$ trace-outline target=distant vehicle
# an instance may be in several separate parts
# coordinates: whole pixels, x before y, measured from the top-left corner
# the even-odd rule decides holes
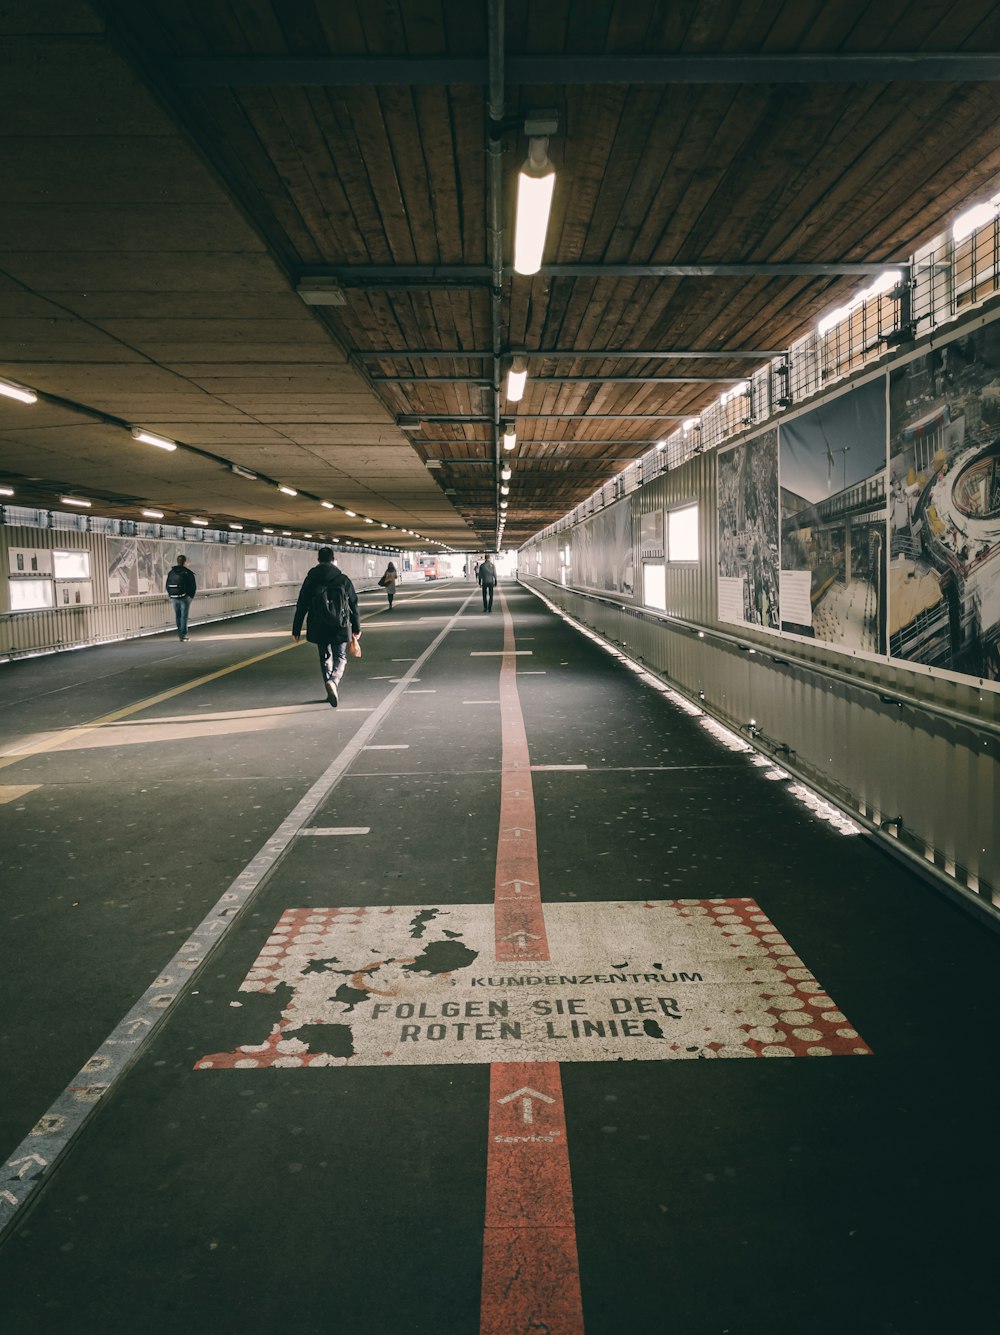
[[[422,577],[426,580],[435,580],[439,578],[441,573],[437,557],[432,556],[422,557],[416,557],[416,563],[414,568],[414,572],[418,578]]]

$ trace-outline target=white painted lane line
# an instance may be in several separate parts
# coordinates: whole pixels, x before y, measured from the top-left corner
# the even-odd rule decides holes
[[[546,670],[521,670],[515,674],[519,676],[524,675],[546,675]]]
[[[410,658],[393,658],[389,661],[396,663],[412,663],[417,660]]]
[[[588,769],[587,764],[539,764],[529,767],[534,771],[583,771]]]
[[[470,651],[470,656],[493,656],[504,657],[504,650],[498,651]],[[510,652],[514,656],[532,656],[533,651],[519,650],[514,650]]]
[[[411,689],[406,692],[407,695],[437,693],[436,688],[422,688],[418,689]]]
[[[463,705],[499,705],[499,699],[495,699],[491,700],[462,700]]]
[[[299,831],[300,836],[343,836],[366,835],[370,833],[370,827],[308,827]]]
[[[363,749],[367,751],[379,751],[394,750],[409,749],[409,744],[373,744],[364,746]]]
[[[237,917],[344,775],[383,722],[421,664],[431,657],[473,598],[470,594],[416,662],[410,672],[382,701],[242,871],[142,995],[10,1155],[0,1173],[5,1180],[0,1195],[0,1236],[10,1224],[17,1212],[86,1123],[105,1094],[118,1081],[224,937]],[[33,1165],[29,1174],[21,1166]]]

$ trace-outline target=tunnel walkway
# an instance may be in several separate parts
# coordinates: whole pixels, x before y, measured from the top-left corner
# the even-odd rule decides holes
[[[471,583],[403,585],[391,614],[380,594],[362,595],[364,658],[350,662],[337,711],[326,704],[312,647],[289,642],[289,609],[192,629],[187,645],[165,635],[0,667],[0,814],[4,868],[0,1286],[11,1331],[275,1332],[669,1332],[687,1335],[986,1331],[996,1320],[988,1248],[998,1184],[990,1136],[997,1091],[995,1017],[1000,944],[782,771],[641,670],[582,634],[526,589],[507,583],[487,616]]]

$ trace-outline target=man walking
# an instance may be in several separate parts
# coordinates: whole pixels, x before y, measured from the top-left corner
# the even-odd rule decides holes
[[[187,568],[185,555],[177,555],[175,564],[168,573],[165,585],[166,591],[174,606],[176,625],[180,642],[188,641],[188,619],[191,602],[197,591],[196,579],[192,571]]]
[[[302,625],[305,620],[307,641],[317,645],[322,674],[329,703],[335,709],[339,701],[339,685],[345,671],[349,641],[361,633],[356,592],[352,582],[334,563],[333,549],[324,546],[317,554],[318,564],[307,573],[299,592],[292,627],[292,636],[297,644],[300,640]]]
[[[488,553],[478,568],[477,577],[482,589],[483,605],[484,612],[492,612],[494,589],[497,582],[497,575],[496,568]]]

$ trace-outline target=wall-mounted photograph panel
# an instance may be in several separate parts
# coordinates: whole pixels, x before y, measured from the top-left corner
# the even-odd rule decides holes
[[[89,580],[91,576],[90,555],[88,551],[79,549],[69,550],[57,550],[52,551],[53,572],[57,580]]]
[[[630,496],[613,504],[573,530],[573,583],[599,591],[619,594],[632,599],[635,591],[635,564],[632,525],[633,503]]]
[[[718,613],[720,621],[779,629],[779,543],[777,430],[771,429],[726,451],[718,456]]]
[[[886,653],[886,416],[884,376],[780,424],[779,462],[781,507],[781,629],[845,648],[879,654]]]
[[[20,548],[12,547],[8,549],[9,563],[9,572],[11,576],[26,577],[52,578],[52,551],[44,548]]]
[[[65,581],[56,579],[55,584],[55,607],[89,606],[94,604],[93,586],[90,581],[82,580],[75,580]]]
[[[9,578],[8,583],[9,608],[11,612],[48,609],[54,606],[53,582],[49,579]]]
[[[949,341],[893,370],[890,377],[890,596],[889,653],[894,657],[989,681],[1000,681],[1000,322],[995,322]]]

